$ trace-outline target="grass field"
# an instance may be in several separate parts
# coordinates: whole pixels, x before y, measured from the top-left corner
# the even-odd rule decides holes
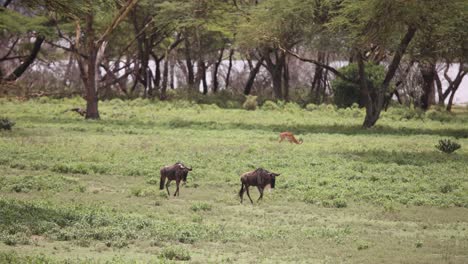
[[[17,122],[13,131],[0,131],[0,263],[107,263],[166,263],[174,261],[187,261],[196,263],[468,263],[468,113],[465,108],[452,115],[432,111],[423,115],[413,110],[394,108],[384,113],[376,128],[365,130],[360,128],[364,113],[358,109],[337,110],[330,106],[313,106],[303,109],[289,103],[276,110],[245,111],[238,109],[221,109],[211,105],[194,105],[187,102],[153,103],[143,100],[101,102],[101,121],[86,121],[66,109],[84,104],[80,99],[52,100],[42,98],[35,101],[22,102],[0,99],[0,114]],[[252,206],[247,200],[240,204],[238,194],[240,187],[239,174],[260,167],[282,174],[277,179],[277,188],[265,194],[263,201]],[[179,198],[168,197],[164,191],[159,191],[159,167],[181,161],[194,169],[189,175],[187,185],[181,188]],[[463,148],[452,154],[441,153],[434,147],[442,137],[460,142]],[[283,131],[292,131],[305,141],[303,145],[278,144],[278,134]],[[258,190],[251,188],[252,199],[258,198]],[[171,194],[176,189],[172,183]]]

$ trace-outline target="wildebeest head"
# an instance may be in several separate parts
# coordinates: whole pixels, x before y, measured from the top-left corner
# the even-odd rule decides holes
[[[182,163],[181,162],[177,162],[176,164],[182,172],[182,180],[185,184],[187,180],[187,178],[188,172],[193,170],[191,166],[190,168],[186,166]]]
[[[279,176],[281,175],[277,173],[269,173],[270,181],[270,185],[272,189],[275,188],[275,179],[278,175]]]

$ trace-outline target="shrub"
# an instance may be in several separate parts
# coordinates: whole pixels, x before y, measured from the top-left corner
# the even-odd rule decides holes
[[[279,110],[280,108],[275,102],[268,100],[263,103],[265,104],[263,104],[261,109],[267,111],[272,111]]]
[[[167,247],[163,249],[160,255],[163,258],[171,260],[176,260],[187,261],[191,259],[189,252],[187,249],[180,247],[173,246],[171,247]]]
[[[438,145],[434,146],[441,151],[448,154],[452,153],[457,150],[461,148],[461,145],[454,141],[453,142],[449,139],[440,139]]]
[[[246,99],[243,105],[243,107],[245,110],[249,110],[253,111],[257,109],[258,104],[257,100],[257,96],[248,95],[247,97],[246,95]]]
[[[359,103],[360,99],[360,87],[357,83],[358,77],[358,64],[351,64],[340,69],[340,71],[348,78],[357,82],[353,83],[337,78],[332,82],[332,87],[334,91],[334,100],[336,105],[341,108],[351,107],[355,103]],[[371,63],[367,63],[365,66],[365,69],[368,80],[369,89],[374,89],[383,81],[385,74],[385,69],[383,66]]]
[[[319,109],[319,107],[315,104],[311,103],[306,105],[306,110],[309,111],[314,111]]]
[[[289,112],[293,112],[300,111],[301,109],[301,108],[297,103],[291,102],[289,102],[285,104],[284,109]]]
[[[437,110],[438,109],[431,109],[426,112],[426,115],[429,119],[442,122],[448,122],[452,120],[453,116],[450,112]]]
[[[11,130],[12,128],[15,124],[16,123],[7,118],[0,118],[0,130]]]

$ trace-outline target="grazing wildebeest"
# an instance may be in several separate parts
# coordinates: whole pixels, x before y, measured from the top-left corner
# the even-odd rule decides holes
[[[252,204],[254,204],[250,196],[249,191],[249,186],[257,186],[260,193],[260,196],[257,201],[262,200],[264,188],[270,183],[271,188],[275,188],[275,177],[279,176],[280,174],[270,172],[261,168],[256,169],[256,170],[242,174],[241,177],[241,188],[239,192],[239,195],[241,199],[241,204],[243,201],[243,195],[245,190]]]
[[[174,196],[179,195],[179,189],[180,181],[183,181],[185,184],[187,180],[188,171],[192,171],[192,167],[188,168],[183,164],[179,162],[178,162],[173,165],[169,166],[166,166],[160,169],[160,190],[164,189],[164,186],[166,179],[168,180],[166,186],[166,190],[167,188],[168,195],[170,195],[168,187],[170,182],[173,180],[177,181],[176,182],[177,188],[174,194]]]

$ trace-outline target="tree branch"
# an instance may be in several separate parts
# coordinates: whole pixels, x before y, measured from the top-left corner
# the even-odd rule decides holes
[[[122,22],[131,10],[137,3],[140,0],[128,0],[128,1],[119,11],[119,13],[114,19],[110,25],[104,32],[100,38],[97,42],[98,47],[99,46],[105,41],[106,41],[109,36],[112,32],[112,31],[116,29],[118,25]]]
[[[304,58],[299,55],[298,54],[291,51],[280,46],[279,45],[279,49],[296,58],[304,62],[308,62],[316,65],[320,67],[324,68],[328,70],[334,74],[338,77],[346,81],[358,84],[359,83],[355,80],[350,79],[336,69],[328,65],[322,63],[316,60],[312,59]]]

